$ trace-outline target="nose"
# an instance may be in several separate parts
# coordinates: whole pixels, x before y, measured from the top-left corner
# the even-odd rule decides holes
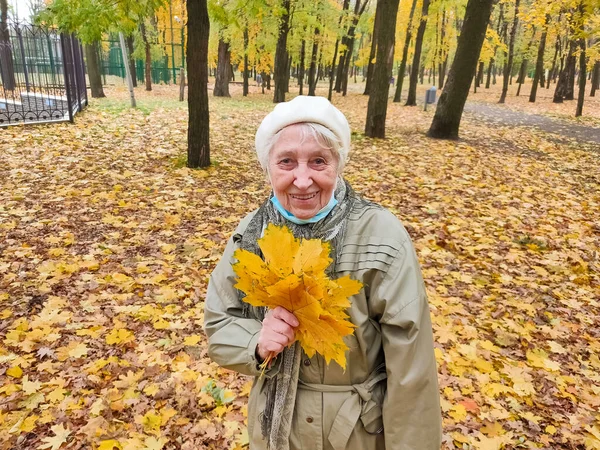
[[[313,183],[311,171],[307,165],[303,164],[299,164],[297,168],[295,169],[294,174],[294,186],[299,189],[304,190],[310,187]]]

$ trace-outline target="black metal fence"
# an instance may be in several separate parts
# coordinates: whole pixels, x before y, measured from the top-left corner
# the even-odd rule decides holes
[[[59,34],[53,30],[48,30],[37,26],[15,23],[10,23],[5,27],[0,26],[0,126],[25,123],[38,123],[73,120],[75,114],[87,105],[85,69],[82,48],[78,40],[72,35]]]

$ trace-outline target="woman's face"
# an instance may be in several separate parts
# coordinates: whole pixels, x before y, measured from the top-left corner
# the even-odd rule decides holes
[[[283,129],[277,141],[271,150],[269,157],[268,171],[275,196],[284,208],[298,218],[305,220],[314,217],[330,200],[336,186],[338,161],[332,150],[323,148],[312,136],[308,135],[303,139],[302,127],[298,125],[292,125]]]

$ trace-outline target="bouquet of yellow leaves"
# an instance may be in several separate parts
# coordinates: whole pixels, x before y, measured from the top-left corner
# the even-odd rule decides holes
[[[257,254],[241,249],[236,250],[234,257],[239,261],[232,266],[238,278],[235,287],[246,294],[244,300],[252,306],[274,308],[281,306],[294,314],[299,323],[295,330],[297,339],[307,355],[311,357],[317,352],[323,356],[328,364],[333,359],[345,370],[347,345],[343,342],[343,337],[353,333],[355,327],[348,319],[347,309],[350,305],[349,297],[359,292],[363,284],[346,276],[333,280],[324,273],[333,260],[329,257],[331,245],[318,239],[296,239],[287,227],[270,224],[266,229],[262,238],[257,241],[264,256],[264,262]],[[265,368],[270,362],[269,358],[263,363]]]

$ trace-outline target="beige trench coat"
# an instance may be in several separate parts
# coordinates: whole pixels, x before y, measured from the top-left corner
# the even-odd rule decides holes
[[[303,355],[290,439],[290,450],[439,450],[441,443],[441,419],[437,373],[429,308],[418,260],[407,232],[396,217],[384,209],[369,209],[360,217],[350,216],[340,258],[336,264],[336,277],[348,274],[364,284],[363,290],[351,298],[352,305],[348,312],[352,321],[357,327],[354,334],[347,337],[347,368],[344,372],[333,360],[328,367],[319,355],[309,358]],[[219,365],[248,375],[259,376],[255,353],[261,322],[241,317],[242,306],[234,285],[235,276],[231,266],[239,240],[251,218],[252,213],[240,223],[210,279],[205,306],[205,329],[209,339],[209,355]],[[266,450],[258,418],[265,405],[264,380],[257,377],[250,395],[248,411],[248,427],[251,450]],[[275,363],[268,376],[278,369]]]

